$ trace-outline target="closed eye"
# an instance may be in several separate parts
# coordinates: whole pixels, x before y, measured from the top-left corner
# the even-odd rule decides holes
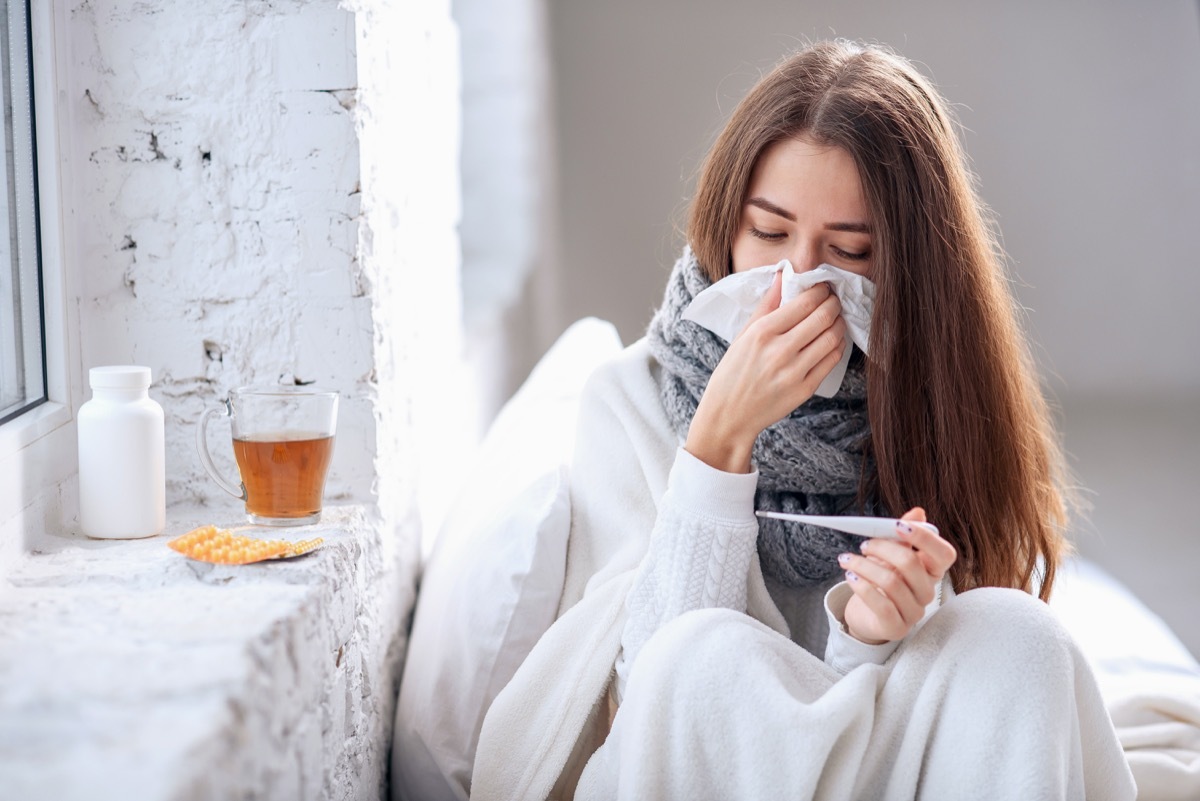
[[[853,261],[862,261],[868,259],[871,254],[869,250],[858,253],[849,252],[835,246],[831,246],[831,250],[837,255],[842,258]]]
[[[786,234],[781,232],[773,233],[764,232],[752,226],[749,228],[749,233],[753,236],[760,239],[770,241],[777,241],[786,237]]]

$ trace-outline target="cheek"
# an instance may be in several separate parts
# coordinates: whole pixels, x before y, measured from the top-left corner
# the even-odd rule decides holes
[[[769,252],[770,243],[763,241],[745,233],[740,233],[733,241],[731,257],[733,272],[742,272],[777,261]]]

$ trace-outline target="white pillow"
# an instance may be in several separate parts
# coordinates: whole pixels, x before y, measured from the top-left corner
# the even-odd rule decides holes
[[[1200,699],[1200,665],[1165,622],[1147,607],[1124,585],[1097,565],[1081,556],[1063,561],[1049,604],[1056,612],[1083,652],[1094,672],[1105,700],[1111,702],[1125,695],[1152,687],[1162,690],[1173,689]]]
[[[486,710],[554,619],[562,589],[570,518],[567,469],[573,442],[580,391],[594,368],[620,351],[620,339],[613,325],[590,317],[571,326],[538,363],[524,384],[497,416],[462,482],[423,572],[397,707],[392,757],[392,798],[402,800],[466,799],[480,729]]]

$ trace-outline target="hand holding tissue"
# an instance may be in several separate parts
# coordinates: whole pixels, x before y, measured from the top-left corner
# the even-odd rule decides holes
[[[775,264],[756,268],[727,276],[696,295],[681,317],[696,323],[730,343],[746,325],[774,280],[775,273],[783,271],[781,304],[789,302],[803,291],[820,283],[827,283],[838,298],[851,340],[864,352],[868,352],[870,326],[876,286],[864,276],[827,264],[822,264],[813,270],[797,273],[787,259]],[[836,394],[842,382],[852,350],[847,347],[841,360],[817,388],[816,395],[828,398]]]

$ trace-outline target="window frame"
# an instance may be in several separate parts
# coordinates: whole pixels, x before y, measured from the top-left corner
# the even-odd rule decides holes
[[[64,230],[63,179],[69,168],[69,151],[62,147],[68,97],[64,80],[66,49],[59,46],[59,33],[66,30],[63,6],[50,0],[27,0],[30,31],[35,156],[37,177],[38,231],[41,268],[43,331],[47,400],[0,426],[0,526],[18,516],[30,505],[74,474],[77,469],[74,418],[81,392],[78,364],[78,313],[70,320],[68,298],[73,297]]]
[[[0,402],[0,425],[15,419],[47,401],[44,302],[41,272],[41,253],[39,225],[36,125],[36,110],[32,107],[18,108],[15,104],[18,97],[33,100],[32,39],[29,0],[9,0],[4,19],[10,45],[20,42],[21,51],[7,53],[5,72],[12,70],[22,61],[28,86],[19,89],[16,84],[3,87],[4,95],[14,103],[12,118],[12,149],[21,159],[5,165],[4,173],[11,184],[6,193],[6,216],[11,224],[14,214],[17,219],[16,232],[9,257],[17,262],[11,296],[4,299],[15,303],[15,315],[4,328],[7,335],[10,324],[16,331],[18,342],[32,331],[20,319],[36,316],[37,341],[24,343],[10,354],[17,362],[2,368],[7,371],[15,368],[22,388],[21,396]],[[19,30],[13,30],[14,16],[19,16],[22,24]],[[31,241],[24,239],[27,225],[32,228]],[[29,202],[34,208],[31,216],[28,209]],[[27,189],[32,196],[24,196]],[[36,383],[29,382],[36,375]]]

